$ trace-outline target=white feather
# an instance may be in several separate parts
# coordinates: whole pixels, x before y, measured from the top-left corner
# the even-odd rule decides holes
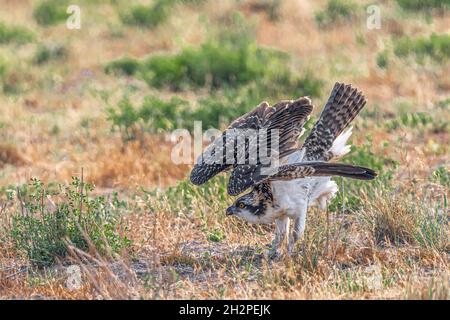
[[[333,158],[341,157],[345,155],[350,152],[351,146],[352,145],[346,145],[347,142],[352,133],[352,127],[350,127],[350,128],[341,133],[335,140],[332,145],[329,151],[333,156]]]

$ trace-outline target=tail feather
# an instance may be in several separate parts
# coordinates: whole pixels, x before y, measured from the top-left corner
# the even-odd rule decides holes
[[[338,158],[342,157],[350,152],[351,148],[351,145],[346,144],[348,140],[352,134],[352,127],[349,127],[349,128],[342,132],[334,141],[331,147],[328,151],[326,156],[324,157],[327,161],[333,158]]]
[[[304,160],[313,161],[322,160],[326,160],[326,155],[332,146],[335,140],[351,122],[366,104],[366,100],[363,94],[356,88],[354,88],[349,84],[336,83],[324,108],[319,119],[314,126],[310,134],[307,138],[302,148],[306,150]]]
[[[339,163],[330,163],[319,162],[315,163],[308,163],[308,166],[314,167],[314,176],[340,176],[354,179],[365,180],[373,180],[377,175],[375,171],[369,168]]]

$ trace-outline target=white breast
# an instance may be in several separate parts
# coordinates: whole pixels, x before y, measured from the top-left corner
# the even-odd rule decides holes
[[[331,177],[309,177],[307,178],[297,179],[289,181],[273,181],[271,184],[276,204],[280,210],[290,217],[296,217],[299,213],[299,209],[315,204],[319,204],[321,207],[335,195],[338,189],[335,182],[331,181]],[[304,150],[299,150],[286,157],[282,163],[288,164],[301,163],[304,155]]]

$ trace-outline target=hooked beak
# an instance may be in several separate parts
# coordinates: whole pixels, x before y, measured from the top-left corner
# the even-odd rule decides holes
[[[226,215],[228,216],[232,215],[236,213],[236,211],[235,207],[231,206],[229,207],[228,207],[226,211]]]

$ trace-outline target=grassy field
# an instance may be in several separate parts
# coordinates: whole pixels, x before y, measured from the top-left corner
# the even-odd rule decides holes
[[[450,299],[449,253],[450,121],[450,1],[251,0],[77,1],[81,14],[80,30],[66,27],[68,1],[0,0],[0,298],[5,299],[231,299]],[[351,83],[363,91],[369,102],[354,122],[351,153],[343,161],[375,168],[380,174],[375,181],[362,183],[337,179],[340,190],[326,212],[310,208],[302,252],[294,257],[268,261],[264,253],[273,236],[273,226],[255,226],[224,215],[233,198],[226,195],[226,176],[221,176],[198,188],[187,180],[191,164],[175,165],[170,157],[174,144],[169,135],[176,128],[193,129],[193,121],[201,120],[204,128],[223,128],[228,122],[266,100],[271,103],[308,94],[316,106],[313,119],[317,118],[335,81]],[[380,14],[380,29],[367,28],[368,5],[375,5]]]

